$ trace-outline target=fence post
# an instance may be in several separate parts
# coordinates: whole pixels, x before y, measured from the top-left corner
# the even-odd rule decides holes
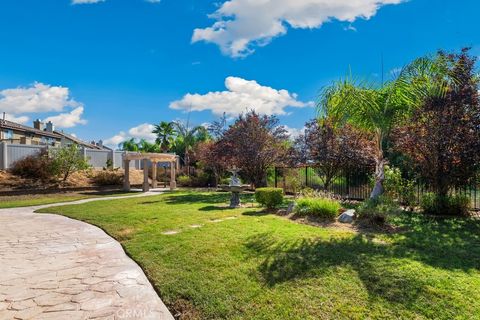
[[[83,159],[86,161],[88,161],[87,156],[87,152],[86,147],[82,147],[82,151]]]
[[[308,168],[310,167],[306,166],[305,169],[305,186],[308,187],[309,187],[308,182]]]
[[[112,165],[112,169],[115,169],[115,150],[111,150],[109,153],[110,159],[111,157]]]
[[[275,167],[274,170],[274,187],[276,188],[278,187],[277,174],[277,167]]]
[[[6,142],[2,142],[1,146],[2,150],[2,160],[1,165],[2,163],[2,169],[6,170],[7,168],[8,170],[8,149],[7,144]]]

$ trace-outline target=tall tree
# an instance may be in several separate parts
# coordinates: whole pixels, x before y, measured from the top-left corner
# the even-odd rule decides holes
[[[240,115],[224,134],[222,139],[224,148],[223,152],[229,155],[232,159],[232,163],[241,168],[241,175],[246,178],[257,187],[267,186],[267,170],[273,165],[278,164],[284,160],[288,148],[287,146],[288,136],[284,127],[279,125],[279,120],[275,116],[259,115],[255,111],[251,111],[244,115]]]
[[[131,138],[131,139],[125,141],[119,144],[120,149],[124,151],[141,152],[152,153],[156,153],[160,151],[159,147],[160,146],[155,143],[151,143],[145,140],[146,139],[140,139],[138,142],[135,138]]]
[[[444,199],[452,187],[466,186],[476,174],[480,166],[480,111],[478,90],[479,86],[479,79],[475,74],[475,68],[476,58],[468,55],[468,49],[463,49],[460,54],[447,54],[440,51],[436,59],[449,70],[449,84],[446,94],[440,97],[429,97],[422,106],[413,112],[413,116],[400,128],[395,133],[397,148],[411,159],[423,180],[438,193],[440,202]]]
[[[124,141],[119,144],[119,148],[124,151],[128,151],[137,152],[139,151],[139,147],[135,138],[131,138],[131,139]]]
[[[225,141],[221,139],[216,141],[210,140],[198,143],[195,147],[195,156],[196,160],[200,162],[203,167],[208,170],[212,173],[215,179],[215,184],[218,185],[221,177],[222,177],[228,168],[228,164],[232,162],[229,153],[225,152]]]
[[[154,131],[153,129],[152,133],[156,134],[157,138],[156,137],[156,142],[160,147],[161,151],[165,153],[169,151],[171,148],[174,142],[175,131],[175,127],[173,123],[169,122],[161,121],[160,123],[154,126]]]
[[[391,131],[399,120],[405,117],[413,110],[421,105],[427,97],[444,95],[446,88],[445,76],[447,72],[442,65],[429,58],[420,58],[403,68],[401,72],[390,81],[380,86],[355,80],[350,77],[336,82],[323,90],[317,109],[322,118],[327,115],[338,123],[343,124],[347,123],[372,133],[376,145],[374,156],[376,164],[375,175],[375,184],[370,196],[372,198],[376,198],[384,192],[383,184],[385,177],[385,166],[387,162],[385,151],[385,146],[390,136]]]
[[[197,141],[201,141],[207,139],[208,133],[204,126],[197,126],[191,127],[188,119],[186,123],[180,121],[176,121],[172,122],[172,124],[176,130],[177,138],[177,143],[181,148],[183,152],[183,158],[185,166],[187,169],[187,176],[190,172],[190,154],[192,151],[194,145]]]
[[[305,134],[297,138],[295,145],[304,163],[313,163],[318,169],[323,180],[324,186],[328,190],[334,178],[338,176],[342,170],[350,170],[370,167],[374,163],[372,153],[374,146],[368,134],[348,124],[341,127],[335,127],[329,119],[325,119],[319,120],[315,119],[306,123],[305,130]]]

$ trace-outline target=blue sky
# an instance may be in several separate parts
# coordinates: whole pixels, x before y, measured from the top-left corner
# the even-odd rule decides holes
[[[81,3],[76,4],[69,0],[1,0],[0,8],[0,112],[7,112],[9,118],[29,124],[35,118],[49,119],[67,131],[87,140],[104,139],[113,144],[128,137],[150,137],[148,124],[186,118],[185,110],[191,109],[191,121],[200,124],[213,120],[223,111],[232,116],[250,107],[279,116],[282,123],[293,129],[301,129],[306,121],[315,115],[313,103],[319,89],[331,81],[348,73],[350,68],[355,75],[380,80],[382,54],[384,58],[385,76],[417,57],[434,52],[438,49],[457,50],[464,46],[471,46],[473,54],[480,55],[480,29],[477,21],[480,4],[479,0],[356,0],[354,5],[351,0],[275,0],[260,2],[241,0],[219,1],[181,0],[163,0],[159,2],[142,0],[74,0]]]

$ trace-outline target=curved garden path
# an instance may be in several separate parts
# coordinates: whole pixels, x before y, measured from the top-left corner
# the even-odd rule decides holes
[[[33,213],[37,209],[65,204],[66,203],[9,209],[0,209],[0,319],[57,319],[61,320],[92,319],[174,319],[151,285],[140,267],[126,255],[121,245],[99,228],[82,222],[57,215]],[[81,200],[67,203],[72,204],[142,196],[159,195],[151,192],[140,195]]]

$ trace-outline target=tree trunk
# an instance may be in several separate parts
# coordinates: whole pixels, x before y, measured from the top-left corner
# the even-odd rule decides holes
[[[373,189],[370,195],[370,199],[375,199],[382,195],[384,191],[383,183],[385,179],[385,166],[387,161],[384,157],[382,144],[383,140],[381,132],[377,132],[377,153],[375,161],[376,161],[375,176],[375,184]]]
[[[375,199],[382,195],[384,191],[383,184],[383,183],[385,179],[385,170],[384,172],[385,166],[386,161],[383,157],[383,156],[376,159],[375,181],[375,184],[373,189],[370,195],[370,199]]]
[[[189,167],[190,163],[188,151],[189,150],[185,149],[185,159],[186,175],[189,176],[190,176],[190,169]]]

